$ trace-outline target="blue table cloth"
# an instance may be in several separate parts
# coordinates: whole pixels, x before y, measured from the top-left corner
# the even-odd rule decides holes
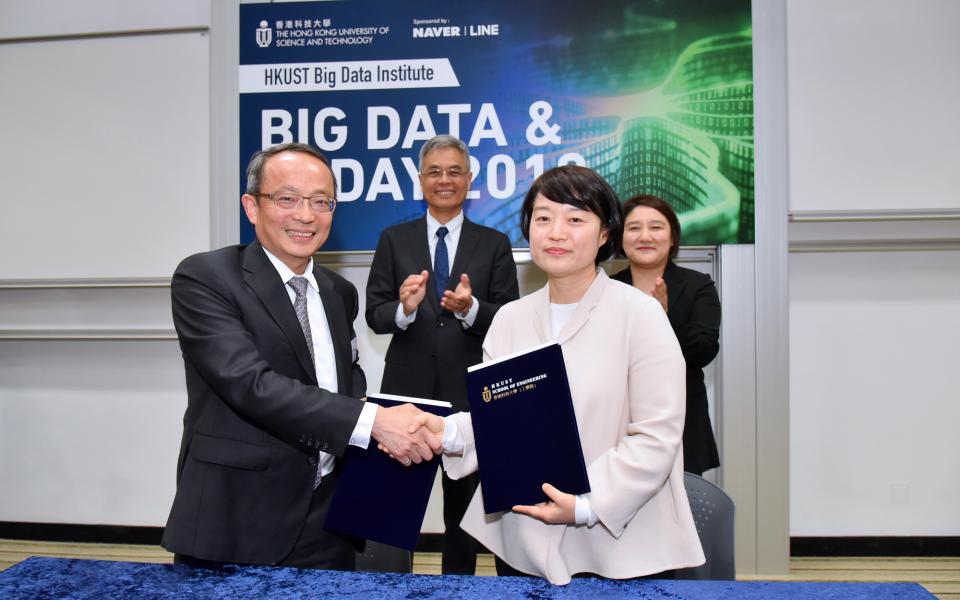
[[[0,599],[85,598],[302,598],[306,599],[337,598],[372,600],[400,598],[422,600],[456,598],[527,599],[637,598],[644,599],[788,599],[803,600],[824,599],[905,600],[934,598],[919,585],[914,583],[853,583],[689,581],[622,581],[594,579],[576,579],[566,586],[554,586],[539,578],[409,575],[378,573],[358,573],[271,567],[229,566],[219,570],[196,569],[187,566],[32,557],[0,573]]]

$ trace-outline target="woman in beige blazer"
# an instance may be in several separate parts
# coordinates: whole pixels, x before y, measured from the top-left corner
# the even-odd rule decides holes
[[[633,578],[702,564],[704,559],[684,488],[681,444],[685,402],[685,365],[678,343],[659,302],[632,287],[609,279],[597,265],[617,252],[621,234],[619,203],[611,187],[594,172],[584,167],[564,166],[547,171],[537,179],[522,204],[521,223],[535,263],[549,276],[546,287],[500,308],[483,343],[485,361],[552,341],[561,343],[592,492],[577,497],[545,484],[544,491],[552,501],[533,506],[517,506],[513,511],[484,516],[480,489],[476,492],[460,526],[497,555],[500,574],[514,570],[543,577],[556,584],[565,584],[578,572],[613,578]],[[478,470],[470,413],[458,413],[444,420],[425,414],[420,422],[443,436],[445,469],[453,479]],[[523,452],[524,440],[512,440],[518,452]]]

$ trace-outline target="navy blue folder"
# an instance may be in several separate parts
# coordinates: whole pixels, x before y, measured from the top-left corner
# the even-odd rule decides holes
[[[497,360],[470,367],[466,375],[485,514],[509,510],[515,505],[530,505],[549,500],[542,490],[542,483],[550,483],[563,492],[574,494],[588,493],[590,488],[561,348],[557,343],[551,343]]]
[[[343,468],[330,506],[325,524],[325,529],[414,551],[419,536],[430,495],[440,462],[439,457],[406,467],[377,448],[377,442],[371,438],[370,447],[366,450],[351,445],[345,453]],[[367,400],[386,407],[410,403],[425,411],[444,416],[452,412],[451,403],[384,394],[369,395]]]

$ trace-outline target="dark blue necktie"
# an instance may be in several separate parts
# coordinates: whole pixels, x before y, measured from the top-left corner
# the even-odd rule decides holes
[[[446,227],[441,226],[436,233],[438,239],[435,251],[434,260],[434,282],[438,300],[442,299],[449,279],[449,271],[448,252],[444,239],[448,232]]]

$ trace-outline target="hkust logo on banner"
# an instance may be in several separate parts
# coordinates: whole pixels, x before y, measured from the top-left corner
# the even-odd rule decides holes
[[[255,32],[255,41],[260,48],[267,49],[272,45],[276,48],[290,48],[314,46],[364,46],[372,44],[378,37],[386,36],[391,30],[389,26],[364,26],[334,27],[331,18],[306,18],[302,19],[277,19],[271,23],[266,19],[260,20]]]
[[[257,45],[263,48],[268,48],[273,40],[273,31],[270,27],[270,24],[265,21],[260,21],[260,27],[257,27]]]
[[[269,47],[272,41],[272,30],[266,20],[261,20],[259,26],[256,30],[256,42],[260,48],[265,48]]]

